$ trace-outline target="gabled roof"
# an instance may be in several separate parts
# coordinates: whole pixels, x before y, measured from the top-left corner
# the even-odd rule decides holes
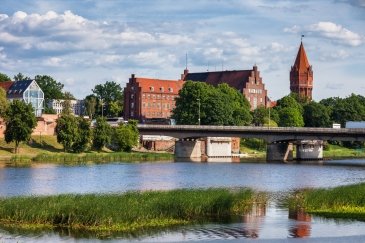
[[[305,50],[302,41],[301,43],[298,52],[295,62],[293,66],[294,67],[300,71],[304,71],[308,69],[310,66]]]
[[[248,82],[248,78],[250,77],[252,70],[235,70],[231,71],[223,71],[213,72],[193,73],[189,73],[185,76],[184,80],[187,81],[189,80],[194,81],[199,81],[208,83],[215,86],[222,83],[226,83],[230,85],[230,86],[242,91],[245,86],[245,83]]]
[[[13,81],[8,81],[4,82],[0,82],[0,87],[2,88],[7,92],[12,85],[13,83]]]
[[[23,94],[25,91],[33,81],[34,80],[21,80],[23,81],[19,81],[13,82],[13,83],[9,89],[8,89],[7,93],[7,97],[10,98],[19,98],[23,96]]]

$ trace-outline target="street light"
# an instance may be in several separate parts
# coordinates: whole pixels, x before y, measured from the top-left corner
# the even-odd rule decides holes
[[[201,123],[201,122],[200,119],[201,121],[200,116],[200,98],[197,98],[198,104],[198,125],[202,124]]]

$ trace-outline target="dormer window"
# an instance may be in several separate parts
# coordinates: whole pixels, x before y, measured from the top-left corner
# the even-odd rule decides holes
[[[160,91],[163,92],[164,92],[164,88],[162,87],[160,87]]]
[[[168,89],[171,94],[173,92],[173,88],[169,87]]]
[[[154,91],[154,87],[152,85],[150,88],[150,91],[154,92],[152,91]]]

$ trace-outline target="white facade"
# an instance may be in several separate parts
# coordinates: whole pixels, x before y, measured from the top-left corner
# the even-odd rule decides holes
[[[79,116],[83,116],[84,114],[85,107],[84,106],[84,100],[69,100],[73,114]],[[56,114],[58,114],[62,113],[63,109],[63,105],[65,101],[66,100],[59,100],[53,99],[48,102],[48,107],[53,109],[54,111],[55,109]]]

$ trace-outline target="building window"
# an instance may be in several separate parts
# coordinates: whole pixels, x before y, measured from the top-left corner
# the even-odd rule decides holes
[[[131,90],[133,91],[134,90],[134,86],[131,86]]]
[[[152,85],[150,88],[150,91],[154,91],[154,87]]]
[[[135,98],[134,97],[134,94],[131,94],[131,99]]]
[[[160,91],[163,92],[164,92],[164,88],[162,87],[160,87]]]
[[[143,94],[142,97],[145,98],[145,94]]]
[[[153,95],[153,99],[156,99],[156,95]]]
[[[257,99],[258,98],[254,97],[253,104],[253,108],[256,109],[257,107]]]
[[[134,112],[132,110],[130,113],[131,118],[132,117],[134,117]]]
[[[168,88],[170,93],[171,93],[173,92],[173,88],[169,87],[171,88]]]
[[[147,98],[150,99],[150,94],[148,94]]]
[[[134,106],[134,102],[131,103],[131,107],[133,110]]]

